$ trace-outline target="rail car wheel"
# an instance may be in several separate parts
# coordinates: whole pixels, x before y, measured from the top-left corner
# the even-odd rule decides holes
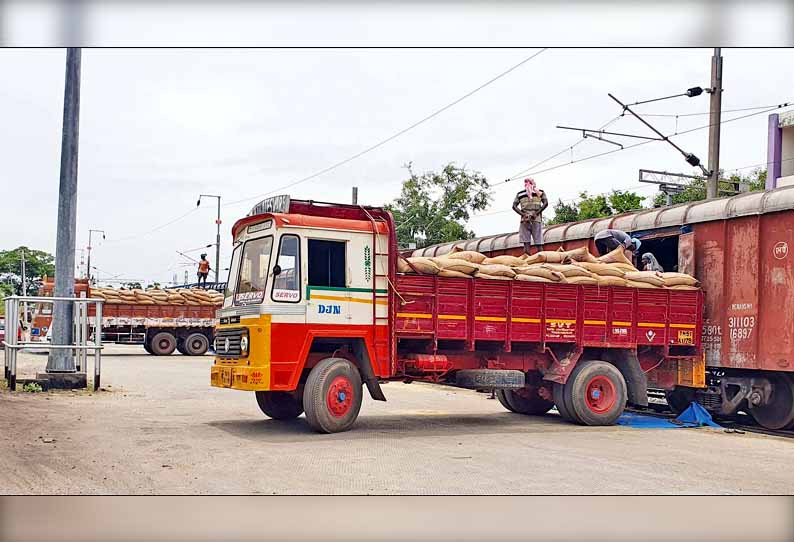
[[[205,334],[196,332],[189,335],[184,339],[184,350],[187,355],[198,356],[205,354],[209,347],[209,341]]]
[[[670,408],[676,415],[680,414],[688,408],[692,402],[696,400],[696,392],[694,388],[681,387],[677,387],[672,390],[665,390],[665,396],[667,403]]]
[[[573,371],[565,385],[565,394],[570,401],[570,411],[582,425],[596,426],[611,425],[615,423],[624,410],[627,398],[627,389],[625,381],[619,370],[612,364],[598,360],[590,360],[579,363]]]
[[[572,413],[570,406],[566,404],[565,395],[565,385],[555,383],[553,386],[553,396],[555,405],[561,417],[565,420],[570,422],[579,423]]]
[[[506,393],[507,390],[497,389],[495,393],[498,400],[504,408],[512,412],[517,413],[517,411],[510,403],[507,398]]]
[[[357,368],[352,362],[341,358],[326,358],[318,363],[311,371],[306,382],[303,397],[303,405],[309,425],[318,432],[331,433],[346,431],[353,425],[359,413],[363,396],[363,390],[361,377]]]
[[[150,343],[150,349],[154,355],[171,355],[176,348],[177,341],[174,335],[168,332],[159,332],[154,335]]]
[[[264,414],[273,419],[280,420],[287,420],[296,418],[304,412],[302,397],[300,393],[277,391],[256,391],[255,394],[258,405]]]
[[[534,390],[526,388],[502,390],[507,401],[512,407],[511,411],[527,415],[541,415],[547,413],[554,405],[554,403],[539,396]]]
[[[768,429],[776,430],[785,428],[794,425],[794,381],[785,374],[769,373],[767,377],[772,385],[770,400],[765,404],[757,406],[749,405],[750,413],[757,423]]]

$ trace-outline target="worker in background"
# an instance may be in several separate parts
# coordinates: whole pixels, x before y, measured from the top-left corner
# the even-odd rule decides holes
[[[520,215],[519,240],[523,244],[525,253],[529,255],[532,244],[536,245],[538,251],[542,250],[542,213],[548,206],[548,200],[545,192],[537,187],[534,179],[528,178],[524,180],[524,189],[517,193],[512,205],[513,211]]]
[[[661,273],[665,271],[656,258],[652,253],[647,252],[643,254],[641,259],[642,263],[642,267],[644,271],[653,271]]]
[[[198,276],[198,284],[201,285],[203,280],[204,287],[206,290],[206,283],[207,279],[210,269],[210,264],[206,257],[208,254],[201,254],[201,260],[199,261],[197,274]]]
[[[633,238],[623,231],[614,229],[607,229],[597,233],[594,239],[596,248],[601,256],[602,256],[621,246],[625,249],[635,253],[639,250],[641,243],[639,239]]]

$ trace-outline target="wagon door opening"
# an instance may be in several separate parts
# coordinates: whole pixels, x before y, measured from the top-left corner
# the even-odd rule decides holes
[[[653,254],[663,268],[665,272],[670,272],[679,271],[679,232],[674,233],[654,234],[647,237],[640,237],[641,242],[640,253],[637,258],[637,264],[641,266],[640,258],[642,254],[649,253]]]

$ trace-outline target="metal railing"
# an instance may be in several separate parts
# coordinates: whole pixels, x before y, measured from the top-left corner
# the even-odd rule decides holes
[[[78,371],[87,371],[88,351],[94,351],[94,370],[93,389],[98,390],[100,383],[102,340],[102,313],[104,299],[31,296],[10,296],[5,298],[6,331],[3,343],[4,351],[4,376],[11,390],[16,392],[17,368],[17,355],[20,350],[47,350],[58,349],[73,350],[75,358],[75,365]],[[54,345],[47,342],[19,341],[20,328],[19,309],[23,303],[53,303],[57,301],[64,301],[72,303],[74,328],[73,343],[66,345]],[[94,344],[89,344],[90,328],[88,304],[95,304]]]

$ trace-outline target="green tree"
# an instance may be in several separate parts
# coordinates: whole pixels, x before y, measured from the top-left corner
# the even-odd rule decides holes
[[[597,195],[589,196],[587,192],[583,190],[580,194],[578,220],[606,217],[614,214],[605,195]]]
[[[44,275],[53,276],[55,268],[54,263],[54,256],[44,251],[34,250],[21,246],[12,250],[0,251],[0,282],[3,286],[0,289],[3,295],[13,294],[22,295],[21,254],[25,251],[27,295],[36,295],[41,285]]]
[[[400,196],[392,203],[385,207],[394,214],[398,240],[402,244],[415,243],[420,246],[466,239],[474,237],[474,232],[467,230],[465,225],[473,212],[486,209],[491,199],[490,190],[487,180],[480,172],[469,170],[451,163],[446,166],[439,172],[426,172],[420,175],[415,174],[410,163],[405,166],[409,174],[409,178],[403,182]]]
[[[642,208],[645,198],[629,191],[614,190],[607,195],[599,194],[590,196],[586,191],[580,192],[579,202],[568,203],[558,200],[554,207],[554,217],[546,223],[549,225],[566,223],[589,219],[605,217],[636,210]]]
[[[729,183],[745,183],[749,185],[749,191],[761,191],[765,189],[767,175],[767,171],[762,169],[755,169],[745,176],[735,173],[729,176],[725,182],[721,182],[719,187],[721,191],[732,190],[734,185]],[[681,193],[674,194],[672,198],[672,203],[677,204],[705,200],[706,198],[706,181],[702,178],[697,178],[684,183],[685,187]],[[666,194],[659,192],[654,198],[654,206],[666,206]]]
[[[569,223],[579,220],[579,210],[576,203],[565,203],[560,198],[553,208],[554,214],[553,218],[547,222],[548,225]]]
[[[132,282],[128,282],[121,284],[122,288],[129,289],[143,289],[141,283],[136,281]]]
[[[619,214],[637,210],[642,208],[645,197],[640,196],[633,192],[622,190],[613,190],[608,197],[608,201],[612,211],[612,214]]]

